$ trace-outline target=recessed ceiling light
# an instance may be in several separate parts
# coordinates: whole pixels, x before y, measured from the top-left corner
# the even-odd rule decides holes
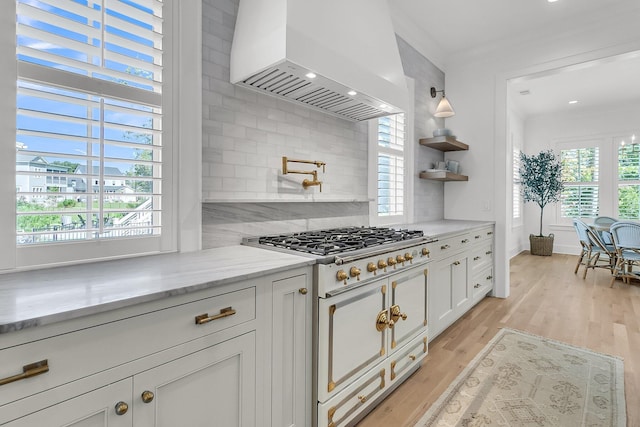
[[[353,96],[357,95],[357,92],[353,90],[350,90],[348,93],[348,95]]]
[[[557,1],[559,0],[546,0],[550,3],[552,3]]]
[[[573,100],[569,101],[569,104],[576,104],[580,101],[576,100]]]
[[[380,104],[379,108],[384,109],[386,109],[388,106],[385,104]]]
[[[317,77],[316,73],[310,72],[306,74],[306,77],[310,79],[313,79]]]

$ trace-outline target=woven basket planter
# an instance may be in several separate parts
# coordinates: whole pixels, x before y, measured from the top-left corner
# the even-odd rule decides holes
[[[530,252],[532,255],[545,256],[551,256],[553,251],[553,245],[554,237],[553,233],[548,236],[541,236],[530,234],[529,238],[530,242]]]

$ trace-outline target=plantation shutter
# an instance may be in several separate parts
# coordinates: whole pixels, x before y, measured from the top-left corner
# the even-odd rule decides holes
[[[377,208],[378,216],[404,215],[404,169],[405,119],[404,113],[378,119],[378,134],[377,189]]]
[[[564,184],[564,188],[561,198],[561,216],[568,218],[596,218],[599,214],[599,151],[598,147],[591,147],[587,148],[582,148],[561,150],[562,172],[562,180]]]
[[[18,73],[16,160],[17,222],[17,244],[25,244],[156,235],[161,233],[162,125],[162,0],[108,0],[79,2],[71,0],[17,0],[17,45]]]

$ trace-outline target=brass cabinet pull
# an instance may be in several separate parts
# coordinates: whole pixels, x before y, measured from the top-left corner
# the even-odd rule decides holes
[[[416,356],[414,355],[410,355],[408,356],[410,360],[414,361],[416,360]]]
[[[142,400],[144,403],[148,403],[152,402],[155,396],[154,393],[148,390],[145,390],[141,395]]]
[[[469,241],[468,239],[464,239],[460,242],[463,244],[465,244],[469,242]]]
[[[476,261],[480,259],[482,257],[479,256],[477,256],[472,259],[475,261]]]
[[[116,402],[115,409],[116,414],[120,416],[126,414],[129,408],[128,404],[122,401],[121,401],[117,403]]]
[[[454,260],[453,265],[456,265],[454,266],[460,265],[460,261],[455,261]]]
[[[488,255],[492,254],[492,251],[489,251],[485,252],[486,255]]]
[[[446,244],[441,246],[441,250],[445,250],[451,247],[447,244]]]
[[[236,310],[232,309],[232,307],[227,307],[220,310],[220,313],[212,316],[210,316],[206,313],[195,317],[195,323],[198,325],[204,324],[215,320],[234,315],[236,314]]]
[[[23,373],[0,379],[0,386],[24,379],[36,376],[45,373],[49,371],[48,363],[47,359],[40,361],[23,366]]]
[[[308,291],[307,288],[300,288],[299,291],[300,294],[305,295],[306,295]]]
[[[359,401],[360,400],[361,403],[365,403],[367,400],[367,396],[362,395],[358,395],[357,397]]]
[[[491,280],[492,278],[492,276],[490,275],[486,277],[486,280]]]

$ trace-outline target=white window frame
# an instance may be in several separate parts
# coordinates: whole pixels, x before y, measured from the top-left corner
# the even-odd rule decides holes
[[[15,225],[16,212],[15,201],[16,180],[15,175],[15,144],[0,144],[0,169],[4,175],[0,181],[0,223],[5,224],[0,229],[0,270],[28,269],[52,265],[73,264],[102,259],[109,259],[180,250],[185,251],[201,249],[201,86],[201,49],[192,47],[201,45],[202,2],[182,2],[175,0],[165,0],[164,42],[165,62],[163,76],[165,87],[163,95],[163,207],[162,211],[163,231],[159,238],[89,241],[28,247],[17,247]],[[0,18],[0,53],[5,60],[0,63],[0,91],[3,95],[0,101],[0,141],[16,141],[16,83],[17,79],[16,38],[16,3],[12,0],[5,4],[5,11]]]
[[[614,135],[609,134],[607,135],[599,135],[587,136],[579,138],[556,140],[554,142],[555,150],[559,156],[562,150],[599,147],[599,179],[598,184],[599,216],[617,216],[617,147],[613,143]],[[555,222],[557,225],[572,226],[572,218],[563,218],[561,212],[562,207],[561,202],[557,202],[555,212],[556,218]],[[580,218],[588,222],[592,222],[594,218]]]
[[[378,215],[378,155],[380,151],[378,143],[378,119],[369,120],[368,132],[369,138],[368,171],[369,207],[369,220],[371,226],[388,226],[413,223],[413,203],[415,159],[414,124],[414,102],[415,80],[409,77],[405,77],[409,96],[407,111],[405,111],[405,138],[403,151],[404,167],[404,194],[403,215]]]

